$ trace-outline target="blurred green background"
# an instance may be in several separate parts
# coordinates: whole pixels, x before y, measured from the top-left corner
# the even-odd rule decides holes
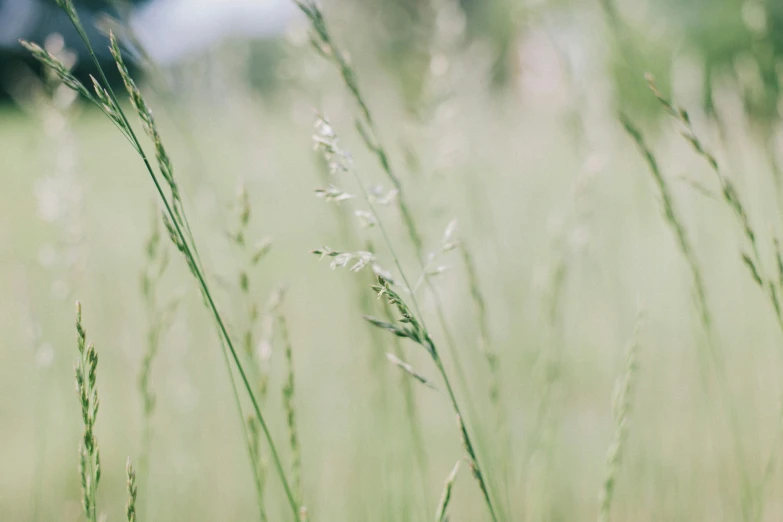
[[[763,521],[783,519],[783,478],[777,462],[781,423],[782,336],[765,296],[749,277],[741,259],[742,232],[720,198],[705,197],[693,184],[719,195],[713,172],[694,152],[648,90],[642,73],[653,72],[661,89],[689,109],[694,125],[742,196],[770,274],[777,270],[772,240],[782,236],[780,98],[783,4],[771,0],[625,1],[344,0],[325,3],[324,11],[338,41],[349,53],[430,250],[436,250],[446,225],[454,218],[476,261],[490,320],[491,345],[498,351],[509,446],[489,407],[487,365],[477,345],[478,327],[463,264],[453,252],[442,259],[448,270],[434,280],[471,383],[457,395],[472,406],[467,413],[506,520],[590,520],[597,517],[607,451],[614,437],[612,395],[640,307],[645,312],[639,339],[638,389],[625,453],[617,480],[613,520],[748,520],[747,499],[766,489]],[[252,39],[230,34],[165,64],[137,63],[134,71],[162,129],[207,271],[232,332],[242,330],[242,303],[236,282],[241,256],[227,236],[236,224],[237,186],[245,185],[252,209],[251,238],[273,237],[272,251],[252,273],[253,296],[261,305],[282,284],[293,346],[304,499],[313,521],[431,520],[447,473],[464,452],[444,392],[414,385],[427,465],[414,455],[400,383],[404,376],[374,344],[357,304],[357,291],[372,297],[369,274],[335,270],[308,252],[323,245],[352,252],[381,241],[377,231],[356,229],[353,244],[347,244],[331,204],[315,198],[312,189],[325,186],[322,163],[312,147],[314,108],[329,116],[365,180],[390,187],[352,124],[356,108],[333,69],[308,46],[306,21],[286,10],[275,33]],[[103,472],[98,504],[111,521],[124,519],[126,457],[140,454],[142,406],[136,386],[149,327],[139,284],[156,198],[138,157],[103,115],[43,78],[9,44],[0,66],[6,98],[0,109],[0,398],[0,520],[82,520],[77,448],[82,427],[73,382],[75,299],[82,302],[86,327],[100,354],[98,381],[101,405],[97,426]],[[171,260],[160,293],[180,303],[151,372],[158,403],[152,422],[149,474],[140,486],[140,520],[251,520],[258,517],[249,464],[217,337],[184,262],[168,244]],[[669,183],[701,264],[727,380],[703,375],[698,354],[706,342],[694,305],[691,275],[666,222],[647,166],[616,118],[621,110],[642,126]],[[286,430],[280,392],[286,368],[281,345],[272,343],[270,392],[263,406],[276,440],[285,448]],[[450,513],[454,522],[488,519],[479,491],[466,466],[458,476]],[[416,275],[417,264],[394,206],[382,214],[408,270]],[[279,481],[271,474],[266,496],[270,520],[289,520]],[[422,348],[405,344],[406,360],[431,379],[437,374]],[[436,325],[433,298],[422,291],[424,314]],[[725,400],[737,406],[733,422],[726,416]],[[731,435],[731,421],[741,435],[739,452]],[[377,250],[384,267],[393,264],[383,248]],[[78,74],[89,74],[83,55]]]

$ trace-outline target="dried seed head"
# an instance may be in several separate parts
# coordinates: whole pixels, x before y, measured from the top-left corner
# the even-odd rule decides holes
[[[383,187],[379,185],[373,185],[368,188],[368,198],[371,203],[384,206],[389,205],[397,199],[399,192],[397,189],[392,189],[384,193]]]
[[[355,210],[354,213],[363,228],[370,228],[374,227],[378,223],[377,219],[372,212],[367,211],[363,210]]]
[[[331,185],[326,188],[322,189],[315,189],[315,193],[317,198],[323,199],[330,202],[339,203],[346,200],[354,198],[355,196],[351,194],[345,192],[341,189],[333,185]]]
[[[341,148],[338,138],[332,126],[325,117],[317,113],[315,125],[316,131],[313,138],[315,149],[321,152],[327,162],[331,174],[336,174],[350,170],[352,163],[352,159],[349,153]]]
[[[38,45],[24,40],[20,40],[20,44],[26,48],[32,55],[37,60],[43,65],[50,70],[69,88],[77,92],[88,99],[94,100],[88,89],[70,73],[70,69],[58,58]]]
[[[326,246],[312,250],[311,253],[319,255],[321,259],[328,257],[333,258],[329,268],[335,269],[339,267],[346,267],[350,264],[350,272],[357,272],[375,261],[375,257],[373,253],[367,251],[345,252],[335,251]]]

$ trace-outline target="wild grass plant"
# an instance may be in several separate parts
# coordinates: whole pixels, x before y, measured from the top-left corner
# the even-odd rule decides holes
[[[767,246],[774,254],[774,268],[771,276],[762,258],[759,244],[761,240],[750,220],[740,195],[731,179],[724,173],[715,157],[696,133],[687,110],[676,106],[661,93],[651,75],[646,76],[650,89],[665,111],[682,126],[681,134],[694,150],[709,166],[718,181],[722,200],[733,215],[743,235],[745,246],[740,248],[740,256],[752,280],[761,290],[767,299],[782,334],[783,332],[783,317],[781,313],[780,294],[783,290],[783,258],[778,241],[773,235],[772,244]],[[766,461],[762,478],[759,485],[755,487],[752,500],[752,520],[759,520],[763,518],[766,491],[774,465],[779,443],[776,436],[775,445]]]
[[[0,452],[20,479],[0,472],[0,519],[117,520],[433,520],[776,520],[782,511],[774,493],[780,486],[779,333],[769,321],[771,311],[780,327],[783,271],[776,226],[754,184],[775,186],[745,160],[708,146],[713,119],[689,115],[652,83],[653,94],[697,154],[692,159],[640,117],[624,117],[625,137],[606,106],[613,97],[593,63],[585,73],[581,59],[596,50],[577,46],[560,29],[572,16],[538,5],[506,57],[518,51],[517,83],[500,93],[484,85],[492,47],[477,37],[475,5],[437,0],[412,12],[428,14],[416,61],[423,64],[420,98],[400,97],[377,62],[383,16],[364,27],[365,12],[336,1],[325,10],[310,0],[296,2],[320,60],[310,61],[293,45],[279,64],[282,89],[269,98],[256,97],[238,74],[220,75],[258,50],[237,41],[174,72],[178,111],[151,112],[154,88],[129,71],[123,37],[107,39],[128,99],[120,101],[71,1],[58,0],[96,59],[94,82],[80,82],[54,45],[26,46],[54,76],[68,116],[64,135],[13,132],[0,120],[0,139],[13,145],[0,164],[35,174],[40,166],[26,151],[27,141],[55,151],[79,144],[79,169],[65,162],[56,166],[77,174],[85,196],[58,223],[77,222],[79,247],[90,247],[90,258],[62,278],[98,315],[90,336],[102,347],[100,368],[80,319],[77,381],[82,419],[60,420],[61,351],[54,345],[46,378],[35,379],[41,416],[51,428],[44,450],[27,436],[30,399],[24,392],[0,396]],[[46,288],[52,276],[34,263],[17,272],[11,256],[0,258],[0,282],[16,272],[33,275],[22,287],[30,304],[22,311],[0,304],[0,322],[13,344],[30,308],[49,338],[62,328]],[[13,228],[0,212],[1,251],[34,258],[34,244],[64,232],[33,224],[28,238],[15,225],[32,212],[24,199],[0,195],[0,204],[14,211]],[[613,46],[629,40],[635,28],[622,3],[604,2],[586,10],[589,29],[603,8],[616,25]],[[0,376],[8,390],[27,391],[32,382],[12,350]],[[151,177],[157,201],[152,230],[147,233],[144,185],[131,175],[138,157]],[[316,116],[316,163],[307,151],[312,100],[336,119]],[[731,146],[767,164],[764,147],[749,138]],[[672,91],[691,105],[687,72],[676,69]],[[172,295],[172,282],[180,274],[195,282],[198,295]],[[646,304],[644,328],[629,306],[639,295]],[[21,175],[8,180],[9,194],[30,189]],[[103,132],[108,117],[132,147]],[[245,179],[233,204],[224,206],[236,178]],[[116,466],[127,444],[137,466]],[[675,179],[685,169],[694,194]],[[743,135],[743,115],[730,133]],[[39,465],[16,466],[34,455]],[[86,110],[65,89],[90,103]],[[574,114],[582,121],[574,142]],[[141,290],[132,287],[141,266]],[[77,432],[83,449],[72,452]],[[634,327],[625,355],[619,352]],[[129,119],[137,114],[143,133]]]
[[[424,242],[402,184],[402,179],[392,166],[390,156],[382,142],[379,129],[368,104],[359,86],[357,74],[346,54],[333,38],[321,8],[311,0],[293,0],[311,23],[310,39],[315,50],[336,67],[345,85],[359,108],[359,115],[355,121],[356,129],[362,137],[367,148],[376,158],[383,172],[395,191],[395,201],[420,267],[424,275],[423,279],[436,303],[436,313],[461,386],[467,389],[467,380],[461,359],[449,328],[438,292],[430,281],[430,274],[426,274]],[[468,395],[467,403],[472,404]]]
[[[74,366],[76,378],[76,390],[79,398],[84,429],[79,449],[79,468],[82,490],[82,505],[87,519],[93,522],[98,521],[97,491],[101,475],[100,454],[94,430],[99,406],[99,399],[96,385],[97,381],[97,369],[98,357],[94,345],[87,343],[86,332],[82,322],[82,314],[81,305],[77,301],[76,310],[77,345],[79,353],[79,360]]]
[[[408,306],[396,291],[392,289],[388,271],[377,265],[373,267],[377,276],[377,284],[371,288],[394,308],[400,316],[395,322],[388,322],[372,317],[365,317],[371,324],[401,338],[410,340],[424,348],[431,358],[441,378],[456,418],[462,441],[470,467],[482,493],[492,520],[498,520],[485,472],[481,468],[473,441],[470,435],[458,401],[436,346],[427,329],[416,296],[416,288],[406,274],[375,205],[360,176],[354,166],[349,153],[343,149],[332,125],[323,116],[317,116],[314,140],[317,146],[323,153],[333,174],[352,175],[369,208],[373,226],[377,227],[401,280],[400,286],[408,293],[413,304],[413,309]],[[367,252],[340,252],[323,248],[312,251],[315,255],[333,257],[332,268],[347,267],[353,272],[360,271],[376,259],[374,254]],[[399,361],[400,367],[422,383],[428,383],[427,379],[403,361]],[[428,280],[427,265],[422,267],[421,279]],[[451,239],[447,229],[446,239]]]
[[[102,473],[100,452],[95,431],[100,402],[97,387],[97,377],[98,355],[94,344],[87,341],[87,334],[82,318],[82,303],[76,302],[76,325],[79,359],[74,365],[76,388],[81,410],[81,418],[84,428],[79,447],[79,471],[81,486],[81,502],[85,517],[90,522],[106,519],[98,507],[98,488]],[[137,498],[137,490],[135,474],[129,457],[126,466],[128,498],[126,513],[129,522],[135,522],[136,518],[135,514]]]
[[[740,480],[743,499],[743,517],[747,520],[752,517],[752,490],[751,479],[745,466],[746,461],[744,445],[740,434],[737,415],[737,406],[728,388],[727,371],[724,355],[720,350],[714,329],[712,317],[708,303],[702,271],[681,218],[676,210],[668,181],[663,176],[654,155],[645,142],[641,133],[625,116],[621,116],[621,121],[626,131],[633,139],[642,153],[660,193],[665,219],[674,232],[679,248],[690,270],[694,287],[694,297],[701,324],[706,340],[700,347],[700,367],[701,379],[705,397],[708,405],[714,397],[722,408],[732,436],[736,462],[742,471]],[[713,395],[710,389],[710,375],[714,375],[718,391]]]
[[[416,473],[418,481],[410,483],[410,491],[406,492],[406,505],[421,495],[423,507],[427,507],[429,503],[425,490],[429,465],[413,383],[403,375],[413,369],[403,361],[404,351],[399,339],[392,339],[392,350],[388,352],[387,340],[378,329],[366,322],[370,341],[370,364],[376,385],[374,392],[373,410],[376,416],[375,422],[385,426],[383,431],[393,429],[398,420],[391,416],[392,409],[387,371],[388,362],[404,370],[394,383],[401,388],[406,427],[409,434],[403,457],[410,465],[408,473]],[[371,237],[376,222],[373,215],[356,204],[357,196],[335,185],[334,175],[342,169],[335,161],[349,161],[348,156],[340,160],[330,152],[325,159],[319,152],[322,167],[318,169],[323,188],[314,189],[316,197],[330,203],[338,224],[340,241],[344,244],[364,244],[366,255],[374,257],[371,253],[374,249]],[[392,312],[388,305],[376,301],[366,290],[367,285],[374,283],[374,274],[363,278],[352,278],[358,311],[364,316],[381,313],[387,320],[392,320]],[[394,204],[398,193],[396,189],[384,190],[382,186],[370,186],[369,190],[372,201],[383,208]],[[339,255],[326,246],[314,252],[335,258],[331,266],[336,267],[348,258]],[[409,512],[411,506],[399,505],[394,508],[401,513]],[[384,270],[373,261],[373,272]]]
[[[124,63],[117,40],[111,35],[111,51],[133,106],[141,120],[145,132],[153,144],[159,171],[155,173],[135,133],[114,94],[71,0],[60,0],[57,4],[65,11],[89,52],[100,74],[102,83],[93,78],[93,93],[80,83],[57,58],[35,44],[23,42],[35,58],[58,75],[65,84],[98,106],[129,141],[142,160],[153,182],[165,210],[162,218],[172,242],[183,255],[190,271],[196,280],[205,303],[211,312],[221,336],[221,342],[228,350],[252,405],[257,420],[268,443],[273,462],[284,487],[290,507],[295,517],[299,516],[300,504],[295,498],[285,474],[271,435],[241,361],[211,293],[198,254],[175,179],[171,160],[163,144],[151,112]],[[170,193],[165,194],[162,182],[166,184]],[[229,374],[235,371],[228,365]]]

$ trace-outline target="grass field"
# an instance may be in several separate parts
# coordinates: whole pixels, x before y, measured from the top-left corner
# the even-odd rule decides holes
[[[741,255],[750,247],[709,166],[680,135],[674,119],[642,124],[694,253],[712,320],[707,333],[700,319],[692,272],[663,213],[661,196],[644,159],[618,120],[602,75],[596,72],[579,81],[530,63],[528,80],[499,96],[472,73],[482,58],[467,52],[454,56],[453,95],[431,119],[413,119],[377,68],[362,75],[367,56],[357,57],[358,76],[428,252],[439,250],[446,225],[457,218],[457,237],[474,257],[477,284],[487,303],[485,333],[459,248],[444,252],[435,263],[448,269],[431,278],[467,379],[461,384],[432,293],[423,282],[414,292],[455,389],[500,521],[600,520],[605,509],[612,520],[779,520],[783,515],[781,468],[776,462],[781,431],[781,332],[768,296],[752,279]],[[226,80],[221,95],[168,97],[142,83],[172,161],[209,286],[236,342],[247,328],[247,296],[262,307],[276,287],[287,288],[281,309],[288,327],[295,379],[293,399],[301,461],[301,502],[314,522],[432,520],[451,467],[462,458],[448,509],[452,521],[490,520],[481,490],[471,474],[443,381],[425,348],[401,338],[401,356],[436,387],[425,387],[385,359],[396,341],[362,319],[364,306],[383,319],[383,301],[374,298],[370,271],[332,270],[309,251],[326,245],[339,251],[373,250],[383,268],[399,273],[377,227],[362,229],[350,213],[368,206],[361,196],[338,204],[317,199],[312,190],[333,183],[358,196],[361,191],[347,172],[324,181],[324,164],[312,145],[314,106],[330,118],[364,183],[391,186],[354,127],[355,103],[333,71],[304,49],[291,53],[316,69],[300,87],[264,98]],[[96,427],[102,473],[97,502],[110,521],[126,517],[125,460],[144,453],[144,416],[138,381],[151,321],[161,315],[142,300],[140,277],[158,203],[143,162],[102,113],[86,104],[70,106],[62,122],[41,102],[28,111],[0,107],[0,338],[0,520],[83,520],[78,448],[83,429],[72,364],[77,359],[74,302],[81,301],[87,334],[100,356],[97,378],[101,406]],[[138,520],[254,520],[260,515],[242,424],[252,410],[240,386],[243,415],[240,422],[215,328],[187,266],[159,224],[170,262],[156,290],[161,303],[178,302],[151,368],[151,386],[158,399],[150,423],[148,472],[138,474]],[[693,126],[739,194],[758,245],[758,277],[780,289],[774,239],[781,237],[779,191],[751,121],[739,110],[729,85],[724,96],[726,133],[693,105]],[[287,428],[285,339],[276,333],[258,347],[270,381],[261,405],[287,475],[297,474]],[[238,221],[237,188],[243,180],[250,207],[247,243],[273,237],[270,253],[248,271],[249,291],[237,283],[247,255],[230,236]],[[377,211],[411,280],[422,271],[395,204]],[[293,520],[264,442],[259,449],[266,483],[263,498],[268,520]],[[493,377],[481,346],[497,352],[500,415],[489,393]],[[613,391],[625,378],[628,386],[622,423],[613,416]],[[555,53],[544,32],[528,41],[545,58]],[[253,326],[254,340],[263,340],[269,327],[261,318]],[[636,372],[626,369],[629,345],[636,357]],[[609,473],[615,495],[603,508]],[[694,99],[686,88],[677,90],[684,105]],[[610,464],[606,459],[618,442],[622,450]],[[404,390],[413,391],[414,422]],[[708,188],[706,196],[684,179]],[[135,126],[134,109],[122,104]]]

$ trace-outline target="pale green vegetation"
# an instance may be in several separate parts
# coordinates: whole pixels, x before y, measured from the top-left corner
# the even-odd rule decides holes
[[[528,39],[531,67],[551,68],[546,90],[528,81],[499,93],[485,81],[482,49],[460,46],[444,21],[433,34],[418,112],[390,87],[384,72],[339,23],[308,0],[300,1],[314,48],[294,37],[285,64],[297,87],[262,98],[246,87],[240,72],[222,69],[217,93],[201,89],[198,70],[180,70],[186,94],[173,96],[154,71],[145,83],[126,69],[121,44],[112,38],[112,52],[123,81],[112,90],[102,73],[88,86],[71,77],[62,48],[27,47],[55,74],[24,103],[25,113],[0,107],[0,289],[0,356],[0,520],[191,520],[347,521],[776,520],[783,516],[781,448],[783,237],[780,189],[765,141],[750,130],[754,121],[731,96],[739,87],[726,82],[726,113],[703,114],[688,88],[665,89],[639,76],[639,90],[673,118],[645,121],[630,108],[614,109],[600,69],[577,79],[573,67],[560,59],[558,35],[544,31]],[[460,4],[442,0],[432,4],[450,21]],[[623,38],[611,2],[603,2],[616,38]],[[228,64],[237,44],[215,52]],[[67,0],[60,1],[78,28],[79,19]]]

